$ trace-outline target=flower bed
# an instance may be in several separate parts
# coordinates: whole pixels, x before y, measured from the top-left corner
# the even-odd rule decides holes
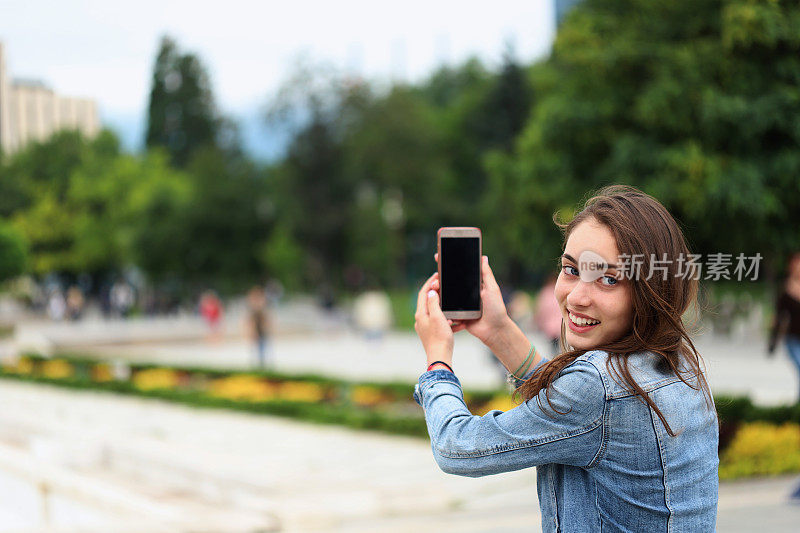
[[[194,367],[169,367],[146,364],[122,364],[70,355],[47,359],[37,355],[26,355],[11,363],[4,363],[0,369],[0,377],[47,383],[76,388],[106,391],[165,399],[195,406],[223,408],[292,417],[313,422],[337,424],[413,436],[428,436],[422,411],[412,398],[413,385],[406,383],[358,383],[315,375],[291,375],[274,372],[246,372]],[[473,391],[466,394],[472,412],[484,414],[491,401],[497,402],[498,391]]]
[[[75,388],[105,391],[164,399],[194,406],[220,408],[290,417],[317,423],[335,424],[396,434],[428,437],[422,409],[412,400],[413,384],[353,382],[311,374],[293,375],[275,372],[246,372],[194,367],[169,367],[146,364],[115,363],[65,354],[52,359],[30,354],[0,366],[0,377],[46,383]],[[717,396],[715,400],[720,420],[720,479],[731,479],[750,476],[800,472],[800,405],[772,407],[756,407],[746,398]],[[484,391],[466,390],[463,395],[472,414],[483,415],[492,410],[506,411],[517,405],[507,390]]]

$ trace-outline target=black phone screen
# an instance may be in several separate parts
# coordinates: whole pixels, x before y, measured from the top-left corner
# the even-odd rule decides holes
[[[480,260],[479,237],[464,237],[452,238],[442,237],[441,242],[441,298],[443,311],[471,311],[480,310]]]

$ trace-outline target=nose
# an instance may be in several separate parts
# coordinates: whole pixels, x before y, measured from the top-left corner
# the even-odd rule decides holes
[[[590,307],[591,303],[591,295],[590,295],[592,284],[591,282],[586,282],[578,280],[574,285],[572,289],[567,296],[567,304],[572,307],[576,307],[585,308]]]

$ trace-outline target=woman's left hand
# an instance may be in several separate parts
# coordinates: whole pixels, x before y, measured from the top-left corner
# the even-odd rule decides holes
[[[451,365],[453,354],[454,335],[452,329],[452,322],[445,317],[439,305],[438,284],[438,273],[434,273],[425,283],[419,291],[417,309],[415,315],[415,329],[424,347],[429,364],[435,361],[443,361]]]

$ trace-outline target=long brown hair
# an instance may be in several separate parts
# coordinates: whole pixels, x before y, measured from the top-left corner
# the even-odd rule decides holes
[[[567,350],[565,325],[562,319],[561,353],[538,368],[534,375],[514,391],[526,400],[536,397],[543,388],[550,404],[548,389],[560,372],[584,353],[597,349],[606,351],[609,355],[606,365],[612,375],[654,410],[671,436],[676,435],[657,406],[631,375],[628,365],[628,356],[636,352],[649,351],[660,356],[659,366],[665,370],[669,369],[691,388],[704,391],[709,408],[713,408],[713,399],[702,369],[704,365],[684,326],[683,316],[692,305],[697,306],[698,281],[695,276],[678,275],[678,268],[686,268],[686,263],[679,264],[678,257],[689,258],[689,251],[683,234],[674,218],[658,200],[632,186],[612,185],[603,188],[587,201],[581,211],[568,223],[561,223],[558,211],[553,216],[554,222],[564,233],[564,249],[571,233],[582,222],[593,219],[607,227],[613,234],[620,254],[629,257],[641,253],[640,276],[630,276],[633,310],[633,320],[630,330],[621,337],[590,350]],[[649,277],[651,260],[654,256],[659,262],[659,269],[665,259],[666,276],[658,269]]]

